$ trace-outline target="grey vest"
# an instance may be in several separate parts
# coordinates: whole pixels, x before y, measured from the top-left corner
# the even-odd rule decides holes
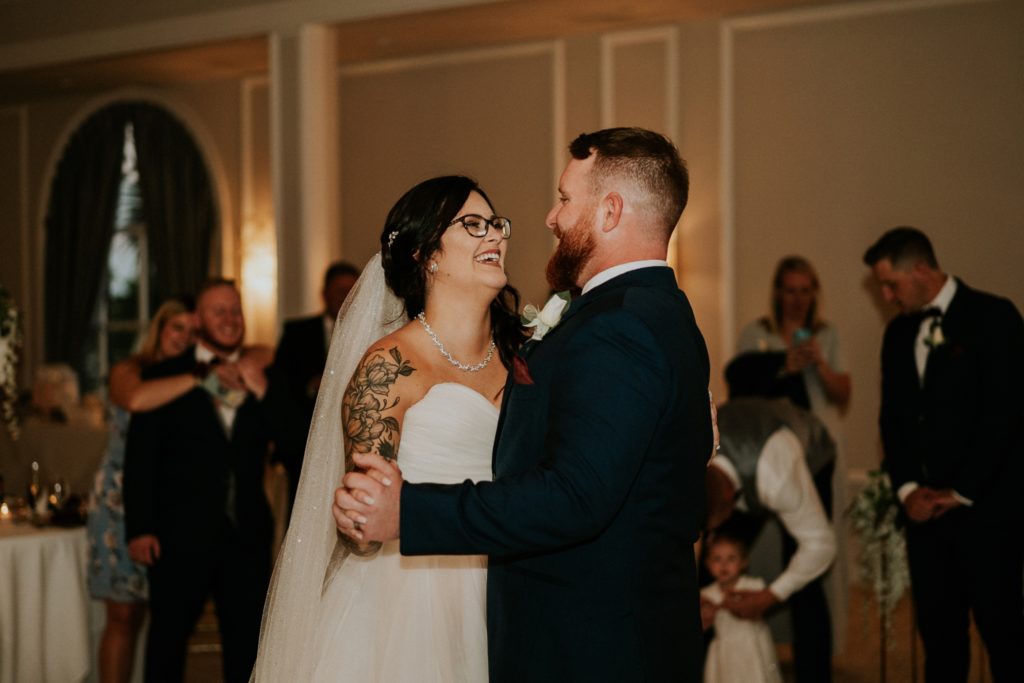
[[[836,458],[835,444],[822,422],[811,413],[795,406],[785,398],[770,399],[754,397],[744,397],[729,401],[718,410],[718,420],[722,456],[726,457],[734,467],[740,479],[742,493],[751,514],[757,518],[773,514],[764,508],[757,493],[756,471],[761,452],[767,440],[780,428],[787,427],[795,434],[804,450],[808,467],[813,477]]]

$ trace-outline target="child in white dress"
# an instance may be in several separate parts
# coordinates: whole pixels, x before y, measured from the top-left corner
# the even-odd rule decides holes
[[[732,614],[724,604],[733,590],[763,590],[766,584],[762,579],[742,575],[748,564],[747,547],[743,541],[726,533],[713,533],[705,542],[705,562],[708,570],[715,581],[701,590],[701,613],[705,629],[714,626],[715,635],[708,648],[705,662],[704,683],[778,683],[782,681],[774,646],[767,624],[762,620],[741,619]]]

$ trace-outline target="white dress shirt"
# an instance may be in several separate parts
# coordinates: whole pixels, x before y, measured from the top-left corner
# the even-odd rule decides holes
[[[784,570],[768,587],[782,602],[829,569],[836,552],[835,535],[827,518],[807,466],[803,449],[796,435],[786,426],[772,434],[765,443],[757,463],[756,484],[759,501],[765,508],[776,514],[787,531],[797,541],[797,549]],[[737,491],[742,491],[739,478],[731,462],[724,456],[716,454],[710,463],[729,477]],[[741,497],[737,502],[737,507],[745,510],[747,506]]]
[[[237,411],[235,407],[230,406],[226,401],[217,401],[216,404],[219,415],[225,428],[226,433],[230,436],[232,432],[233,424]],[[195,347],[195,357],[198,362],[208,364],[218,357],[216,353],[202,344],[202,342],[198,342]],[[237,350],[228,356],[221,359],[225,362],[233,362],[238,360],[241,352]]]
[[[581,295],[614,278],[625,273],[642,268],[659,266],[664,267],[668,267],[667,261],[654,259],[629,262],[613,266],[599,273],[588,280],[582,288]]]

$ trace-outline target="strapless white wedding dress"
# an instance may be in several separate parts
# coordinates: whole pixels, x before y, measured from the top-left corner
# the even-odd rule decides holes
[[[461,681],[478,683],[487,679],[486,586],[487,565],[485,556],[441,556],[401,557],[398,541],[391,541],[372,557],[348,556],[324,590],[317,619],[314,682],[352,681],[389,683],[418,682],[454,683]],[[491,455],[499,410],[477,391],[458,383],[435,384],[420,401],[407,409],[397,458],[406,482],[460,483],[468,478],[477,481],[491,479]]]

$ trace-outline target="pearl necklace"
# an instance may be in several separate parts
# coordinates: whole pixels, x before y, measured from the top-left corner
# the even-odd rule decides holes
[[[443,344],[436,334],[426,321],[424,312],[420,312],[416,317],[440,352],[452,365],[465,372],[478,372],[487,366],[492,359],[496,344],[492,337],[486,356],[480,363],[473,365],[468,365],[461,362],[454,358],[445,348]]]

